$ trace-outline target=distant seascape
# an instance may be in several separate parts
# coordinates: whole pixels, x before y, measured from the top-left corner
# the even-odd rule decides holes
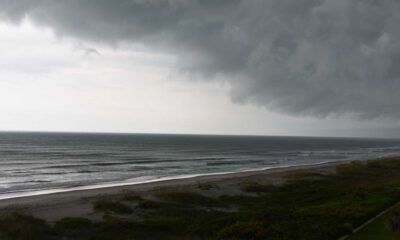
[[[310,165],[330,162],[367,159],[400,155],[400,140],[380,139],[293,137],[212,136],[198,135],[113,134],[47,133],[12,133],[2,132],[0,136],[0,199],[66,191],[133,184],[208,175],[259,170],[291,166]]]

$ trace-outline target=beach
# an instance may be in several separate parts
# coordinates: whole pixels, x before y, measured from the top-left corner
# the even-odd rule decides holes
[[[0,200],[0,209],[14,210],[45,219],[51,222],[59,220],[66,217],[86,217],[97,221],[101,216],[93,211],[92,205],[98,196],[105,195],[117,198],[127,192],[134,192],[139,195],[150,198],[153,193],[167,190],[194,191],[212,197],[216,197],[224,195],[238,195],[243,193],[239,188],[240,183],[247,182],[255,182],[265,184],[279,184],[283,182],[286,175],[293,171],[303,171],[322,174],[331,174],[335,172],[335,165],[346,163],[351,161],[342,161],[338,162],[334,162],[309,165],[284,167],[233,173],[220,174],[192,177],[180,179],[174,179],[144,183],[110,187],[102,187],[93,189],[79,190],[75,190],[45,194],[4,199]],[[202,184],[211,184],[219,187],[210,190],[201,190],[198,186]]]
[[[60,192],[12,198],[0,200],[0,231],[4,232],[14,240],[23,235],[28,240],[32,235],[39,239],[207,239],[266,239],[269,235],[276,239],[341,239],[364,227],[368,228],[371,219],[379,222],[381,231],[387,231],[384,223],[385,219],[381,213],[388,209],[394,210],[400,199],[400,157],[388,157],[368,160],[354,160],[295,166],[282,167],[233,173],[217,174],[156,181],[136,184],[128,184],[77,190],[65,189]],[[392,213],[386,211],[385,215],[390,217]],[[30,230],[22,233],[21,228]]]

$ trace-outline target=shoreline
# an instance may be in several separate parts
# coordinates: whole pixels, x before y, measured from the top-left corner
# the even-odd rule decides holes
[[[120,196],[126,192],[134,192],[143,195],[149,195],[161,189],[181,189],[193,191],[197,190],[199,184],[209,183],[217,185],[230,190],[222,193],[218,190],[218,194],[241,194],[232,190],[239,184],[247,181],[268,182],[276,184],[282,183],[284,178],[288,172],[300,170],[317,172],[334,173],[337,165],[351,162],[355,160],[340,161],[281,167],[232,173],[218,174],[189,177],[185,178],[171,179],[142,183],[132,184],[128,184],[121,186],[112,186],[89,189],[80,189],[76,190],[35,195],[4,199],[0,200],[0,209],[7,210],[5,209],[21,211],[37,217],[45,219],[52,222],[68,216],[73,217],[78,217],[83,216],[97,220],[99,216],[93,215],[92,207],[92,203],[99,195]]]
[[[218,172],[212,173],[196,174],[176,175],[178,176],[162,177],[148,180],[133,182],[127,181],[117,182],[103,183],[91,185],[71,187],[59,188],[54,188],[37,190],[29,191],[21,191],[0,193],[0,207],[2,201],[10,200],[14,199],[48,195],[80,191],[96,190],[107,189],[117,187],[126,187],[149,184],[155,183],[159,183],[167,181],[174,181],[194,179],[205,180],[216,177],[219,178],[223,178],[223,176],[229,177],[233,177],[245,174],[245,175],[249,174],[266,173],[269,171],[278,170],[286,170],[290,171],[293,167],[294,169],[301,168],[301,169],[316,166],[320,166],[328,164],[337,164],[350,162],[355,160],[342,160],[340,161],[332,161],[322,162],[311,164],[287,165],[280,166],[274,167],[267,167],[259,169],[249,169],[237,171]]]
[[[267,167],[259,169],[252,169],[237,171],[218,172],[212,173],[196,174],[176,175],[178,176],[165,177],[135,182],[126,181],[105,183],[83,186],[60,188],[55,188],[38,190],[28,191],[21,191],[0,193],[0,208],[3,201],[24,198],[43,196],[57,194],[61,194],[70,192],[99,191],[115,188],[133,187],[136,186],[140,187],[151,184],[151,185],[159,183],[163,186],[163,182],[167,182],[190,181],[191,179],[199,181],[204,181],[221,180],[225,178],[245,177],[249,175],[258,174],[265,174],[272,173],[276,171],[287,171],[305,169],[311,169],[315,167],[341,164],[342,163],[347,163],[356,160],[342,160],[338,161],[330,161],[311,164],[286,165],[275,167]],[[362,162],[367,160],[358,160]]]

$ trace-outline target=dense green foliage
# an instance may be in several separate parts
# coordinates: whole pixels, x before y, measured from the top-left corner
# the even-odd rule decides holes
[[[0,215],[0,239],[35,239],[33,236],[43,236],[36,239],[85,239],[89,240],[134,239],[245,239],[253,240],[264,239],[270,240],[287,239],[321,239],[325,240],[334,239],[349,233],[356,227],[388,207],[400,200],[400,159],[392,158],[365,162],[355,162],[337,166],[337,174],[319,174],[315,172],[296,172],[288,174],[287,180],[284,184],[276,186],[254,182],[245,182],[238,185],[244,194],[214,198],[196,192],[170,191],[159,191],[150,198],[143,198],[132,193],[127,193],[122,197],[102,196],[94,202],[94,209],[104,214],[103,220],[95,222],[81,218],[66,218],[59,221],[50,228],[44,221],[20,215]],[[16,229],[28,228],[30,232],[29,237],[22,231]]]

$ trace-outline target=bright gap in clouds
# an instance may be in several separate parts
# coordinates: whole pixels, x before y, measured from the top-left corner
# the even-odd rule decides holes
[[[188,76],[176,71],[176,62],[173,56],[155,52],[141,46],[129,45],[117,47],[81,42],[71,39],[55,37],[51,30],[33,26],[29,21],[25,21],[19,26],[0,23],[0,115],[0,130],[57,131],[133,132],[164,133],[238,134],[281,135],[321,135],[320,130],[330,126],[354,126],[354,122],[346,119],[327,120],[289,117],[271,113],[263,108],[249,105],[234,105],[228,97],[229,85],[223,81],[184,81]],[[361,123],[368,126],[369,123]]]
[[[0,24],[0,36],[2,40],[0,66],[0,105],[2,130],[94,131],[119,132],[167,132],[190,133],[242,133],[255,128],[248,121],[257,109],[249,109],[231,105],[226,95],[227,86],[220,83],[199,83],[186,82],[179,78],[178,73],[172,71],[175,59],[171,56],[153,53],[146,49],[132,46],[127,50],[103,46],[94,46],[98,53],[92,51],[88,52],[89,47],[69,39],[57,39],[50,30],[40,29],[25,21],[20,27]],[[238,124],[241,125],[237,132]]]

